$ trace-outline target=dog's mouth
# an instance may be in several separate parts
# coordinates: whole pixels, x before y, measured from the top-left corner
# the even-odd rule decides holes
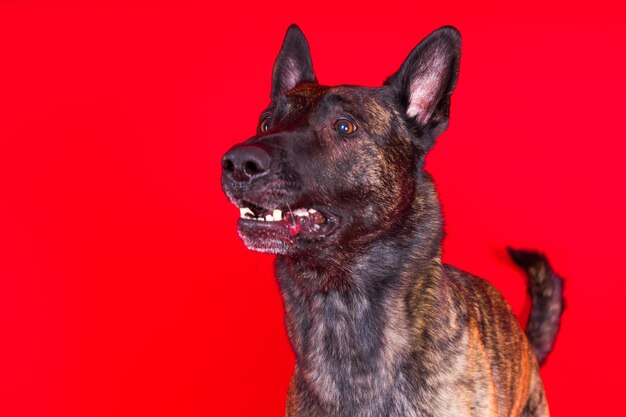
[[[289,206],[278,208],[266,208],[243,200],[240,204],[239,234],[248,248],[254,250],[267,253],[284,254],[293,253],[297,247],[321,241],[334,232],[339,226],[338,218],[332,214],[326,209],[318,207],[299,207],[293,210]]]

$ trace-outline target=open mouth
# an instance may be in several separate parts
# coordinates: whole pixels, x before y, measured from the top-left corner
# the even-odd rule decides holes
[[[251,249],[264,252],[279,253],[289,252],[289,249],[294,247],[299,243],[310,241],[318,241],[329,235],[337,229],[338,225],[337,219],[329,213],[319,208],[300,207],[295,209],[285,208],[264,208],[249,202],[243,201],[240,208],[239,232],[246,245]]]

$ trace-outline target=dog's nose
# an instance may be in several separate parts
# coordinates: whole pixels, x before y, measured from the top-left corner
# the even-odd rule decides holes
[[[223,174],[230,176],[234,181],[245,182],[250,181],[266,174],[269,170],[271,162],[271,157],[269,153],[261,147],[257,145],[237,145],[224,155],[222,162]]]

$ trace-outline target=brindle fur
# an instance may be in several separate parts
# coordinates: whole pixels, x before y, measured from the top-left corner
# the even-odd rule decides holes
[[[287,395],[287,417],[414,417],[509,416],[543,417],[549,415],[535,350],[543,361],[552,346],[562,309],[561,283],[540,254],[510,250],[515,261],[528,270],[533,305],[527,338],[501,294],[487,282],[441,262],[442,216],[431,176],[423,170],[424,159],[435,139],[447,126],[451,94],[456,83],[460,56],[460,38],[456,30],[447,26],[433,33],[411,53],[402,67],[380,88],[320,86],[313,72],[307,43],[297,26],[290,27],[273,74],[272,103],[263,114],[272,116],[269,132],[253,137],[242,146],[258,146],[271,156],[271,167],[266,175],[247,181],[237,180],[226,164],[222,186],[235,205],[249,200],[262,207],[325,207],[341,221],[338,231],[324,238],[286,242],[241,234],[249,248],[277,254],[276,269],[286,311],[286,325],[297,361]],[[332,130],[334,120],[346,113],[355,119],[359,129],[350,137],[342,137]],[[422,102],[412,103],[416,91]]]

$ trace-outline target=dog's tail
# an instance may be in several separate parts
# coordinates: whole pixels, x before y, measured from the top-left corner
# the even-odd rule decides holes
[[[507,250],[513,261],[525,271],[528,277],[528,292],[531,298],[532,304],[530,315],[526,330],[526,334],[540,364],[542,364],[551,351],[560,326],[561,315],[564,309],[563,288],[563,280],[554,273],[546,257],[538,252],[514,249],[508,246]]]

